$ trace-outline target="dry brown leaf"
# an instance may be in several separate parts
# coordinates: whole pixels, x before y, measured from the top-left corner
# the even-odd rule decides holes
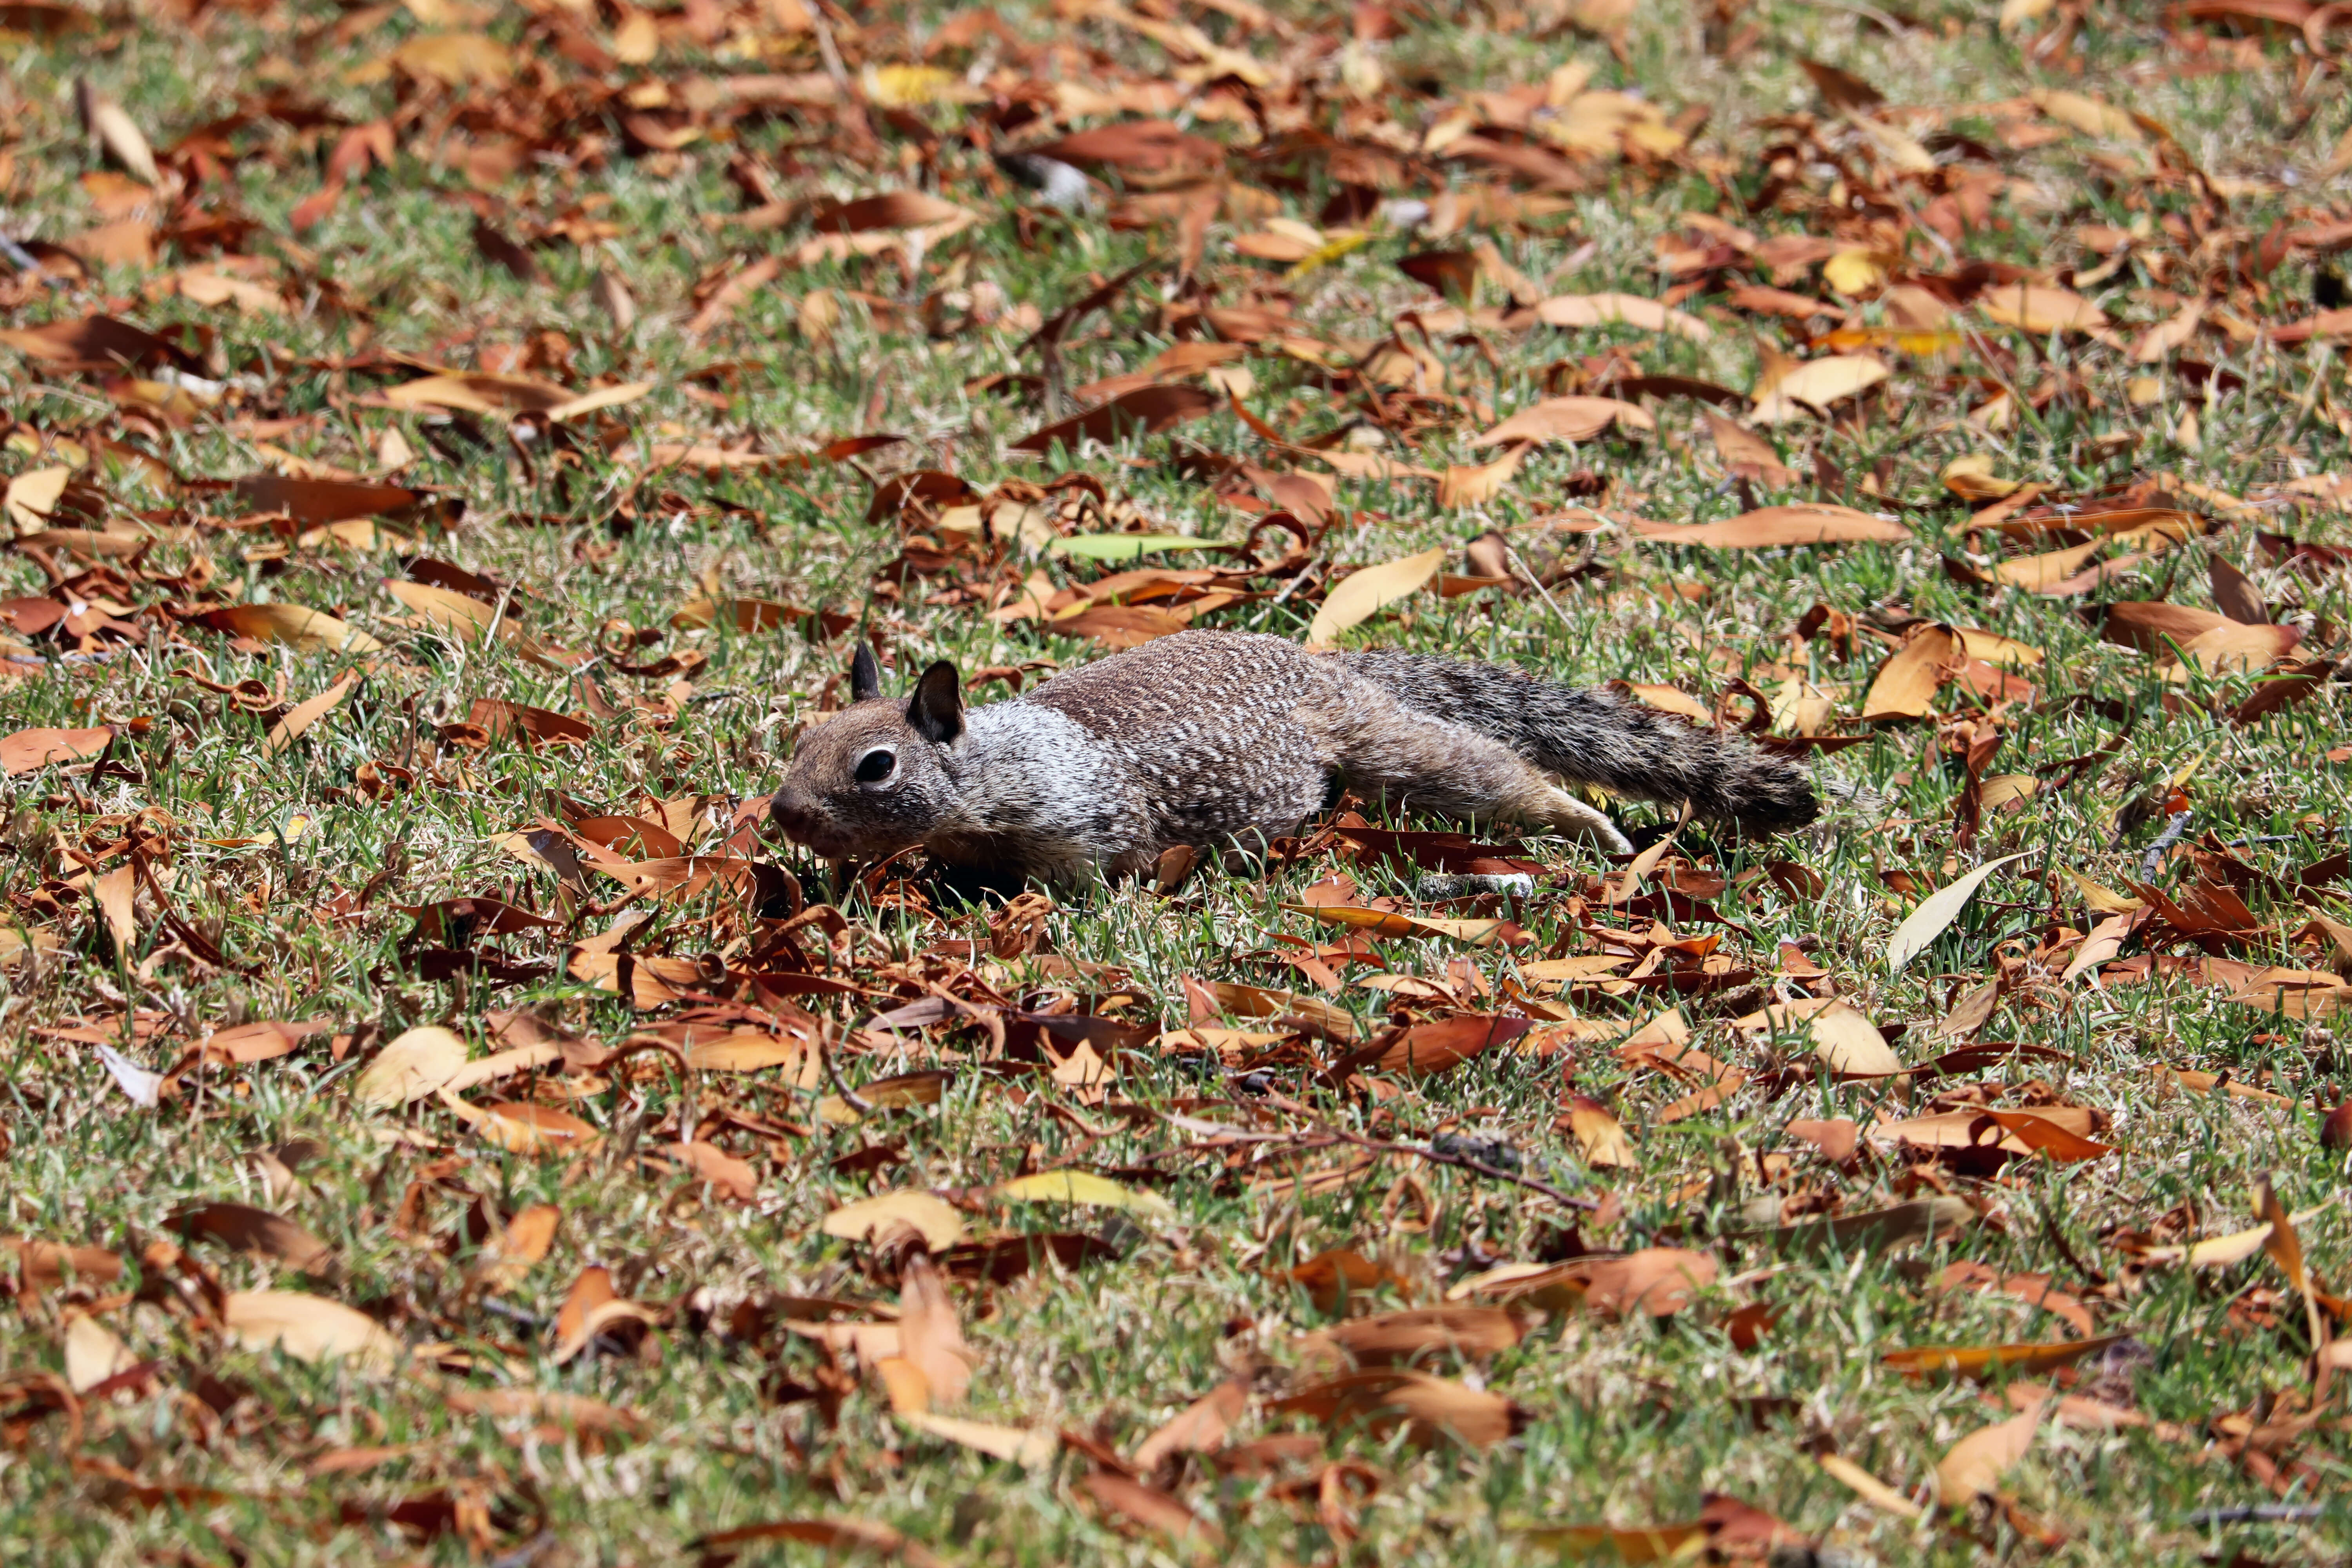
[[[1222,1447],[1233,1424],[1240,1419],[1246,1407],[1249,1392],[1246,1384],[1230,1379],[1195,1401],[1148,1436],[1131,1457],[1136,1469],[1147,1474],[1158,1469],[1163,1460],[1182,1453],[1209,1453]]]
[[[1920,718],[1931,711],[1937,689],[1959,668],[1962,641],[1949,627],[1932,626],[1920,629],[1883,665],[1864,697],[1863,716],[1865,722]]]
[[[187,1237],[204,1237],[237,1251],[278,1261],[301,1272],[323,1276],[332,1271],[333,1247],[295,1222],[268,1211],[229,1202],[213,1202],[187,1206],[174,1212],[167,1222],[172,1229]]]
[[[1528,1413],[1503,1395],[1423,1373],[1402,1371],[1362,1371],[1318,1384],[1269,1403],[1267,1409],[1276,1415],[1302,1415],[1335,1428],[1362,1423],[1376,1433],[1403,1426],[1411,1440],[1428,1446],[1449,1436],[1483,1450],[1505,1440],[1525,1424]]]
[[[1520,441],[1586,441],[1601,435],[1615,425],[1626,430],[1654,431],[1655,419],[1638,405],[1613,398],[1595,396],[1563,396],[1547,399],[1526,407],[1472,441],[1474,447],[1490,447]]]

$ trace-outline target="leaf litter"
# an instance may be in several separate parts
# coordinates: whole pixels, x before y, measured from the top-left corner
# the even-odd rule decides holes
[[[0,15],[25,89],[0,115],[0,420],[5,1048],[10,1530],[62,1561],[117,1540],[185,1562],[338,1546],[520,1562],[640,1549],[728,1563],[790,1543],[919,1563],[1020,1550],[1088,1560],[1594,1553],[1738,1561],[1985,1548],[2120,1562],[2243,1528],[2240,1562],[2342,1553],[2346,1068],[2338,1037],[2352,983],[2342,810],[2352,426],[2340,6],[2196,4],[2154,26],[2064,0],[1973,15],[1756,7],[1095,5],[865,13],[808,4],[353,8],[324,20],[264,3],[131,16],[33,4]],[[1761,845],[1631,812],[1638,857],[1332,806],[1256,861],[1180,852],[1129,886],[969,898],[919,866],[815,863],[768,832],[761,798],[864,644],[893,683],[950,656],[981,699],[1192,626],[1512,659],[1806,759],[1830,801],[1818,831]],[[248,63],[216,96],[172,51]]]

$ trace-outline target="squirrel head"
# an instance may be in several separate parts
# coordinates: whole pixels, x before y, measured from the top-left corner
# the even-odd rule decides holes
[[[966,728],[961,680],[955,665],[943,659],[929,666],[904,704],[884,698],[871,649],[860,645],[851,666],[852,705],[803,734],[770,808],[772,820],[788,837],[826,858],[879,859],[918,845],[962,816],[961,798],[940,755],[961,741]]]

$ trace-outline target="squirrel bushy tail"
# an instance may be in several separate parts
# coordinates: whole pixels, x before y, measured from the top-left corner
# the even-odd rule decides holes
[[[1814,820],[1820,807],[1805,769],[1737,735],[1696,727],[1679,717],[1631,704],[1604,689],[1575,689],[1540,680],[1517,668],[1385,650],[1335,654],[1341,666],[1382,689],[1406,706],[1486,734],[1548,772],[1619,794],[1675,806],[1689,800],[1696,816],[1759,835],[1788,831]]]

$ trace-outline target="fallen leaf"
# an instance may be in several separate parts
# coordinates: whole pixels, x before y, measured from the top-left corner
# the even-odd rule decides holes
[[[1765,549],[1801,545],[1859,542],[1901,542],[1913,537],[1904,525],[1849,508],[1826,504],[1766,507],[1712,523],[1679,525],[1640,523],[1635,530],[1641,538],[1662,543],[1696,544],[1717,549]]]
[[[322,612],[281,603],[241,605],[204,613],[196,619],[214,629],[261,642],[284,644],[309,649],[363,653],[381,652],[383,645],[368,634]]]
[[[374,1109],[391,1109],[430,1096],[457,1075],[466,1065],[469,1050],[465,1041],[447,1028],[436,1026],[422,1026],[407,1030],[386,1045],[353,1081],[352,1096],[360,1104]]]
[[[943,1200],[925,1192],[901,1191],[878,1194],[838,1207],[827,1215],[820,1226],[823,1234],[850,1240],[873,1242],[878,1248],[888,1248],[897,1237],[910,1234],[920,1237],[933,1253],[942,1252],[965,1239],[965,1226],[961,1215]]]
[[[404,1354],[401,1343],[367,1315],[340,1302],[299,1291],[264,1290],[227,1293],[223,1304],[222,1321],[231,1339],[251,1351],[276,1349],[295,1359],[315,1363],[341,1362],[368,1371],[388,1371]]]
[[[1330,647],[1338,634],[1364,621],[1385,606],[1411,595],[1430,582],[1442,568],[1448,552],[1444,545],[1415,554],[1355,572],[1341,581],[1318,609],[1307,633],[1306,643],[1310,647]]]
[[[1174,1206],[1158,1194],[1125,1187],[1106,1178],[1082,1171],[1062,1170],[1033,1173],[1001,1183],[990,1190],[993,1197],[1016,1202],[1060,1203],[1113,1208],[1163,1218],[1174,1217]]]
[[[1991,861],[1960,878],[1927,898],[1897,928],[1888,942],[1887,966],[1890,973],[1900,970],[1930,946],[1953,921],[1983,882],[2002,867],[2026,858],[2037,851],[2025,850]]]
[[[1937,1471],[1939,1498],[1948,1506],[1958,1506],[1997,1492],[2002,1477],[2030,1452],[2040,1424],[2040,1411],[2036,1409],[1979,1429],[1954,1445],[1939,1461]]]
[[[1610,397],[1564,396],[1544,400],[1523,409],[1472,441],[1473,447],[1488,447],[1523,441],[1558,441],[1579,442],[1591,439],[1615,426],[1629,430],[1654,431],[1655,420],[1642,407]]]
[[[73,763],[100,753],[110,744],[116,731],[110,725],[80,730],[37,728],[18,731],[0,739],[0,770],[13,777],[55,763]]]

